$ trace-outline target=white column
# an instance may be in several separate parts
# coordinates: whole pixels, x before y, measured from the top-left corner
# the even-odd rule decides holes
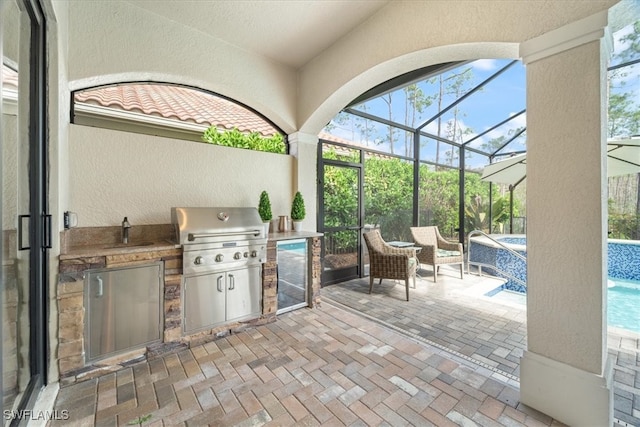
[[[299,132],[292,134],[288,135],[290,154],[296,158],[293,174],[293,195],[296,191],[300,191],[304,199],[305,205],[306,216],[302,224],[302,229],[306,231],[317,231],[317,152],[318,136]]]
[[[527,318],[528,349],[521,360],[521,401],[569,425],[611,425],[613,416],[612,369],[607,360],[606,277],[607,212],[606,193],[606,133],[608,37],[605,37],[608,13],[602,12],[521,44],[521,54],[526,64],[527,76],[527,254],[528,261]]]

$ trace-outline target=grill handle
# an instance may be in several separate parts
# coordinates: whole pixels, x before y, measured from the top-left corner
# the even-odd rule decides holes
[[[252,235],[256,237],[260,236],[262,230],[250,230],[252,231],[238,232],[232,232],[210,233],[205,233],[201,234],[189,233],[188,236],[188,241],[193,241],[197,239],[204,238],[218,237],[225,236],[223,237],[233,236],[237,236]]]

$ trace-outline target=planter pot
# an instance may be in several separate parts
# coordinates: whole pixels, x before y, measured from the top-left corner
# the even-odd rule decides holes
[[[293,224],[293,231],[302,231],[302,221],[295,221],[294,219]]]

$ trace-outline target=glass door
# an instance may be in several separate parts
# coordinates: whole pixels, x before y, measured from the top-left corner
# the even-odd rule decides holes
[[[46,103],[44,97],[45,67],[44,45],[44,17],[37,1],[23,0],[7,0],[0,3],[0,30],[2,67],[1,86],[2,100],[0,109],[2,124],[0,138],[2,150],[2,201],[0,212],[2,227],[1,251],[2,255],[0,298],[0,315],[2,322],[0,345],[2,353],[2,387],[3,411],[31,409],[39,391],[46,382],[46,366],[48,359],[48,348],[46,338],[46,287],[48,271],[48,249],[51,239],[51,226],[47,203],[45,115]],[[13,419],[12,425],[19,420]]]
[[[322,178],[320,182],[320,231],[324,233],[322,257],[323,261],[322,284],[326,285],[362,276],[362,226],[363,218],[362,195],[363,170],[361,164],[322,159]]]
[[[278,279],[277,288],[278,308],[277,312],[278,314],[295,309],[308,306],[308,286],[309,268],[307,260],[309,259],[308,247],[306,239],[277,241],[277,259]]]

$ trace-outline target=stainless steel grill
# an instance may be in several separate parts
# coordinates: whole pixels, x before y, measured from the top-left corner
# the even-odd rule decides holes
[[[227,322],[238,321],[260,316],[262,310],[262,289],[261,268],[266,259],[266,244],[267,240],[264,226],[256,208],[242,208],[232,207],[210,208],[196,207],[198,208],[172,208],[172,221],[176,228],[177,238],[183,249],[183,284],[182,288],[183,320],[183,333],[189,333],[213,327]]]

